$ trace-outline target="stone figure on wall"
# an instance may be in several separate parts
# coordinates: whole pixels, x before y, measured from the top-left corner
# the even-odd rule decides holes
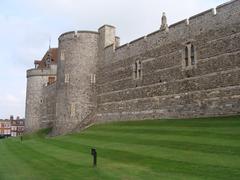
[[[167,19],[166,14],[164,11],[162,17],[161,22],[162,20],[160,30],[166,30],[167,32],[168,28]]]

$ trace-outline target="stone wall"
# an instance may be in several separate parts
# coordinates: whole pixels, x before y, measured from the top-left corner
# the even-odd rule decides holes
[[[43,102],[41,106],[41,113],[40,128],[46,128],[53,127],[55,123],[56,109],[56,83],[54,83],[44,87],[43,90],[42,97],[43,95]]]
[[[188,19],[169,26],[169,31],[157,31],[117,48],[109,47],[105,48],[105,62],[108,62],[99,67],[97,74],[97,102],[98,106],[97,121],[127,120],[142,119],[194,117],[207,116],[232,115],[240,113],[240,30],[240,1],[238,0],[216,7],[216,12],[212,9],[191,17]],[[187,69],[183,67],[183,55],[186,42],[191,42],[195,47],[196,64],[193,68]],[[134,80],[133,75],[133,66],[135,62],[140,60],[142,63],[142,78],[138,80]]]

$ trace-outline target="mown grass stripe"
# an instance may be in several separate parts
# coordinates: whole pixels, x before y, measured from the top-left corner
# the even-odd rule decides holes
[[[40,152],[35,150],[31,147],[25,144],[17,143],[13,143],[9,141],[10,142],[6,142],[7,147],[9,151],[17,155],[22,161],[26,163],[31,164],[32,168],[33,168],[39,171],[35,176],[39,176],[39,173],[48,178],[55,177],[55,179],[61,179],[74,177],[76,172],[79,167],[77,165],[54,158],[47,154],[41,153]],[[61,172],[62,171],[66,171],[66,174],[63,175],[63,177],[59,177],[59,172]],[[28,158],[28,156],[30,157],[32,158]],[[48,167],[46,170],[46,166]]]
[[[239,169],[223,167],[220,166],[202,165],[195,163],[189,163],[181,161],[176,161],[162,158],[158,158],[149,156],[144,156],[129,152],[125,151],[103,148],[96,146],[98,150],[98,154],[100,157],[123,163],[127,163],[136,164],[149,167],[153,171],[159,172],[164,171],[164,172],[181,173],[198,176],[208,177],[212,177],[222,179],[226,178],[230,176],[235,177],[239,177],[240,173]],[[74,150],[79,152],[79,149],[83,153],[89,153],[82,149],[89,149],[93,146],[82,144],[80,141],[78,144],[54,139],[56,140],[46,141],[46,143],[50,143],[60,147],[64,146],[68,149]],[[220,175],[220,171],[221,172],[225,171],[224,175]]]
[[[35,148],[40,149],[44,151],[44,153],[48,153],[50,152],[49,149],[44,150],[46,149],[44,147],[50,148],[49,147],[49,146],[54,147],[52,143],[48,144],[45,143],[50,141],[48,141],[39,139],[37,143],[33,143],[29,143],[29,145],[34,145],[34,146]],[[152,174],[153,174],[152,180],[153,178],[154,180],[154,176],[159,175],[157,176],[161,176],[162,172],[151,171],[151,169],[149,169],[143,168],[145,169],[145,173]],[[90,156],[89,151],[90,150],[89,146],[84,146],[89,148],[85,148],[82,145],[81,148],[82,152],[85,149],[85,151],[81,154],[84,154],[85,157],[89,157]],[[170,174],[172,175],[168,174],[168,177],[171,177],[171,179],[175,179],[174,178],[178,179],[182,179],[183,178],[179,178],[183,175],[179,173],[172,173]],[[109,161],[113,161],[110,159],[111,160],[104,158],[99,157],[100,161],[101,167],[106,163],[106,160],[109,164]],[[136,166],[136,163],[134,167],[137,168],[137,173],[142,172],[142,170],[141,169],[145,166]],[[66,151],[66,147],[63,146],[64,142],[62,142],[62,146],[57,146],[58,148],[56,149],[62,149],[65,151]],[[80,151],[72,151],[72,148],[71,149],[71,154],[75,154],[76,155],[80,154]],[[188,177],[192,179],[198,179],[197,177],[190,175],[187,176]],[[51,156],[58,157],[59,159],[58,155],[53,155],[52,153],[54,152],[51,152]],[[78,161],[82,163],[80,164],[84,164],[86,162],[81,162],[81,160]],[[118,161],[118,167],[119,169],[119,163],[121,168],[121,165]],[[70,144],[70,147],[74,147],[72,146],[76,147],[75,145],[71,146]],[[106,174],[103,174],[105,175],[104,180],[106,177],[107,179]],[[110,176],[111,180],[112,179],[115,178]],[[99,178],[102,177],[98,175],[97,177]],[[186,179],[186,173],[184,176],[185,177]],[[68,161],[68,159],[64,159],[67,161]],[[90,160],[87,164],[89,164]],[[101,169],[105,169],[105,167]],[[38,145],[41,144],[41,146]],[[118,176],[120,176],[119,173]],[[36,147],[35,144],[37,145]],[[69,148],[69,143],[68,146]],[[122,174],[121,171],[120,173]],[[36,150],[38,151],[40,150]],[[130,166],[129,164],[128,166]],[[166,174],[165,172],[164,174]],[[77,156],[76,157],[77,159]]]
[[[105,129],[89,129],[88,132],[101,132],[103,133],[107,131],[108,132],[114,133],[117,132],[124,134],[124,133],[129,132],[137,134],[143,134],[143,133],[147,135],[148,134],[169,135],[186,136],[197,137],[201,137],[214,138],[230,140],[240,140],[240,135],[232,134],[224,134],[220,133],[212,132],[201,131],[200,129],[197,131],[192,131],[180,129],[175,130],[167,129],[148,128],[136,128],[131,129],[130,127],[125,127],[127,128],[120,128],[122,129],[117,128]]]
[[[131,138],[136,139],[134,138],[145,140],[170,140],[182,142],[186,142],[203,144],[210,145],[216,145],[232,147],[240,147],[240,141],[236,140],[229,140],[216,138],[198,137],[181,135],[168,135],[150,134],[136,133],[129,131],[124,132],[126,133],[116,132],[112,132],[104,131],[106,132],[100,131],[86,131],[88,132],[83,132],[80,134],[73,135],[77,137],[83,135],[85,136],[92,135],[98,136],[98,135],[110,137],[121,138]]]
[[[224,127],[222,128],[231,127],[239,127],[240,125],[240,116],[234,116],[232,117],[226,117],[210,118],[206,118],[186,119],[167,119],[153,120],[133,121],[113,122],[111,122],[103,124],[99,124],[94,127],[97,128],[103,128],[107,127],[111,128],[112,126],[116,126],[120,127],[123,126],[127,126],[131,127],[132,126],[136,126],[136,125],[140,127],[142,126],[146,127],[150,126],[173,127],[205,127],[209,128],[211,127],[215,128]]]
[[[33,173],[34,174],[38,174],[38,171],[31,167],[31,165],[24,162],[14,153],[10,152],[7,146],[6,147],[6,142],[5,140],[1,140],[0,143],[0,179],[3,180],[10,180],[8,179],[15,180],[19,180],[23,179],[25,180],[30,179],[34,179]],[[27,169],[27,171],[23,171],[22,169]],[[40,179],[36,177],[36,180]],[[22,168],[17,168],[20,167]]]
[[[226,135],[233,136],[238,135],[239,138],[240,134],[240,126],[230,127],[232,128],[226,127],[215,128],[211,127],[212,128],[206,127],[190,127],[192,128],[186,127],[180,127],[182,128],[171,126],[140,126],[137,125],[133,126],[119,126],[121,127],[113,126],[103,127],[99,128],[98,126],[94,126],[88,129],[88,131],[98,131],[113,130],[111,131],[118,130],[128,130],[126,131],[142,129],[148,130],[152,130],[157,131],[155,130],[162,131],[183,131],[195,133],[198,132],[202,133],[205,132],[209,134]]]
[[[229,155],[219,154],[209,153],[205,153],[188,150],[181,150],[174,148],[167,148],[163,146],[156,146],[146,145],[140,144],[142,145],[131,143],[127,144],[124,142],[121,143],[114,141],[94,139],[88,139],[76,137],[72,137],[71,139],[61,139],[63,138],[59,139],[64,142],[69,142],[78,144],[79,143],[87,145],[98,146],[102,148],[107,148],[117,150],[122,150],[143,155],[149,155],[153,157],[157,157],[174,160],[190,162],[194,161],[203,164],[216,165],[226,167],[240,168],[239,166],[240,162],[240,156]]]
[[[205,144],[201,144],[201,142],[190,142],[183,139],[181,141],[177,141],[173,138],[169,140],[167,138],[165,139],[144,139],[140,138],[135,135],[134,137],[128,136],[123,136],[114,134],[113,136],[106,135],[99,133],[92,134],[90,133],[86,133],[88,134],[83,134],[82,138],[85,139],[90,139],[88,140],[95,139],[101,141],[117,142],[119,143],[132,144],[147,145],[151,146],[162,147],[173,148],[183,150],[189,150],[199,152],[214,153],[218,154],[235,155],[240,156],[240,146],[231,146],[221,145]],[[80,138],[82,137],[80,136],[76,136]]]

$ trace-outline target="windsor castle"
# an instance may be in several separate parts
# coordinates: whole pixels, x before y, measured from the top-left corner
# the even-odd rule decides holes
[[[171,25],[168,25],[166,16],[164,13],[158,30],[124,45],[120,45],[120,38],[115,35],[115,27],[106,24],[95,31],[77,31],[67,32],[59,36],[59,43],[57,48],[49,48],[43,58],[34,62],[35,68],[27,70],[26,119],[26,130],[30,132],[43,128],[53,127],[53,135],[63,134],[83,129],[95,123],[111,121],[177,118],[184,118],[218,116],[235,115],[240,114],[240,0],[233,0]]]

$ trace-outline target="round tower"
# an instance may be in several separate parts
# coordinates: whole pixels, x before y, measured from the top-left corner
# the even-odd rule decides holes
[[[56,134],[61,134],[69,132],[77,126],[81,122],[90,116],[96,106],[96,98],[93,98],[94,94],[94,88],[96,71],[96,67],[98,59],[98,44],[99,32],[83,31],[72,32],[63,33],[59,38],[59,57],[57,75],[57,89],[56,112],[56,120],[53,133]]]
[[[33,69],[27,70],[27,82],[26,103],[26,107],[25,116],[26,120],[25,123],[26,131],[29,132],[35,131],[39,129],[40,129],[40,122],[42,114],[41,109],[41,107],[43,103],[43,89],[46,85],[48,81],[48,77],[51,76],[56,76],[56,67],[52,66],[51,68],[47,69]]]

